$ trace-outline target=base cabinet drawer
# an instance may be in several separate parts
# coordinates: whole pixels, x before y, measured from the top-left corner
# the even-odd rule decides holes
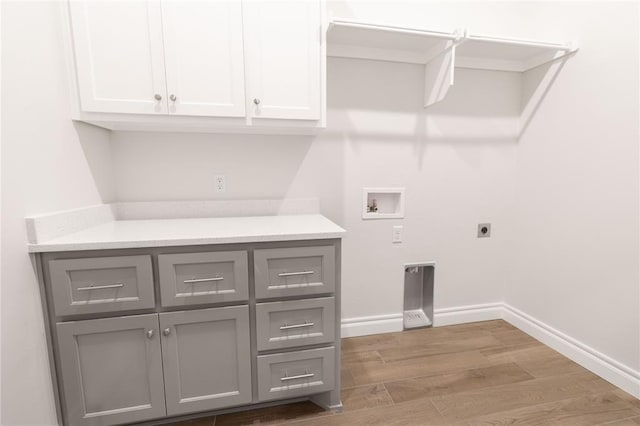
[[[323,298],[263,303],[257,303],[256,310],[257,346],[259,351],[333,342],[335,334],[335,297],[325,297]]]
[[[274,249],[262,249],[254,251],[255,290],[257,299],[332,293],[335,288],[335,251],[333,246],[318,246],[316,247],[305,247]]]
[[[240,301],[248,301],[248,263],[246,251],[229,251],[224,252],[189,253],[179,254],[164,254],[158,256],[159,272],[162,306],[177,306]]]
[[[150,255],[129,256],[51,260],[48,265],[51,277],[51,288],[56,316],[99,313],[140,309],[153,308],[155,304],[153,285],[153,278]]]
[[[142,315],[61,323],[56,324],[59,346],[60,371],[58,375],[62,382],[65,416],[69,425],[102,426],[142,421],[166,416],[159,327],[157,314]]]
[[[326,391],[333,390],[335,378],[335,347],[324,348],[260,356],[257,357],[258,389],[258,396],[260,401],[265,401],[309,395]]]

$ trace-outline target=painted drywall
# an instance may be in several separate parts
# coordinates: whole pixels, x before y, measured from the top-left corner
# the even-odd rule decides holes
[[[512,73],[461,71],[456,85],[447,101],[425,115],[422,105],[423,69],[417,65],[330,58],[328,66],[328,119],[331,126],[319,136],[290,136],[208,135],[117,132],[112,137],[117,199],[123,200],[241,198],[317,196],[323,213],[348,229],[343,255],[343,318],[398,314],[402,309],[404,263],[427,260],[437,261],[436,307],[446,307],[500,301],[506,277],[504,264],[510,201],[513,201],[516,123],[520,104],[520,76]],[[362,187],[397,186],[406,188],[406,216],[404,220],[361,220]],[[485,221],[494,222],[494,236],[490,239],[477,240],[476,224]],[[227,191],[223,194],[214,193],[213,176],[223,172],[227,177]],[[404,243],[397,246],[391,242],[392,225],[404,225]],[[496,93],[490,99],[484,95],[490,88]],[[492,118],[489,125],[482,119],[490,114]]]
[[[57,423],[48,362],[43,319],[36,276],[27,251],[27,241],[24,216],[84,206],[111,200],[114,195],[108,132],[83,124],[74,125],[70,119],[68,76],[62,51],[60,2],[2,2],[2,128],[2,163],[1,167],[2,197],[1,343],[2,359],[2,425],[49,425]]]
[[[546,22],[548,27],[561,27],[566,35],[580,40],[581,51],[563,67],[520,141],[518,152],[514,248],[512,252],[513,274],[506,289],[506,302],[596,351],[606,355],[640,373],[640,296],[638,220],[639,214],[639,119],[638,74],[639,35],[638,3],[625,3],[582,3],[578,9],[573,4],[544,5],[531,14],[533,20]]]

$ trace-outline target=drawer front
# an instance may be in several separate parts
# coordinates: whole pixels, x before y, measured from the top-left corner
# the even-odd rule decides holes
[[[167,254],[158,256],[161,297],[162,306],[179,306],[248,300],[248,263],[246,251],[231,251],[229,252],[189,253],[179,254]]]
[[[331,297],[324,298],[264,303],[257,303],[256,308],[257,340],[258,350],[269,350],[332,342],[335,337],[335,299]]]
[[[308,247],[255,250],[254,255],[255,282],[256,298],[261,299],[279,297],[332,293],[335,288],[335,251],[333,246],[320,246],[316,247]]]
[[[150,255],[130,256],[51,260],[49,264],[51,279],[51,287],[55,312],[57,316],[97,313],[151,308],[155,306],[151,260]]]
[[[264,401],[308,395],[332,390],[334,386],[335,347],[308,350],[261,356],[257,356],[258,378],[258,396],[260,401]]]

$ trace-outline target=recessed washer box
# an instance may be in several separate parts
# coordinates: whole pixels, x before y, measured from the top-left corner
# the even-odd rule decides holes
[[[404,202],[405,188],[363,188],[362,219],[385,219],[404,218]]]

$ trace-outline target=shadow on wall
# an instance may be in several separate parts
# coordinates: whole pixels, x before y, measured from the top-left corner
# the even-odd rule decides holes
[[[420,65],[356,59],[330,58],[328,62],[329,94],[328,104],[329,112],[327,133],[342,133],[357,153],[362,143],[413,143],[415,156],[422,162],[427,143],[444,143],[459,147],[467,145],[480,146],[492,146],[517,143],[569,57],[562,60],[546,64],[523,73],[458,68],[455,72],[455,82],[444,100],[428,108],[423,108],[424,78],[424,67]]]
[[[466,146],[497,146],[517,143],[521,105],[521,74],[516,73],[460,69],[456,70],[456,83],[443,101],[427,109],[423,105],[424,83],[424,67],[420,65],[379,61],[330,58],[328,62],[328,124],[327,132],[342,135],[356,155],[373,144],[413,144],[414,157],[421,168],[428,144],[444,143],[464,152]]]
[[[115,188],[110,140],[111,136],[110,131],[86,123],[74,121],[73,125],[77,133],[79,142],[96,189],[103,203],[108,203],[115,200]]]
[[[312,160],[310,153],[315,136],[306,136],[264,135],[131,132],[113,132],[112,144],[117,197],[118,201],[195,200],[218,199],[276,199],[286,197],[289,188],[297,178],[305,164]],[[226,175],[226,191],[215,192],[214,177],[219,174]]]
[[[524,134],[539,108],[567,62],[575,53],[575,52],[565,56],[560,60],[553,61],[539,66],[523,73],[522,92],[522,100],[519,137]]]

